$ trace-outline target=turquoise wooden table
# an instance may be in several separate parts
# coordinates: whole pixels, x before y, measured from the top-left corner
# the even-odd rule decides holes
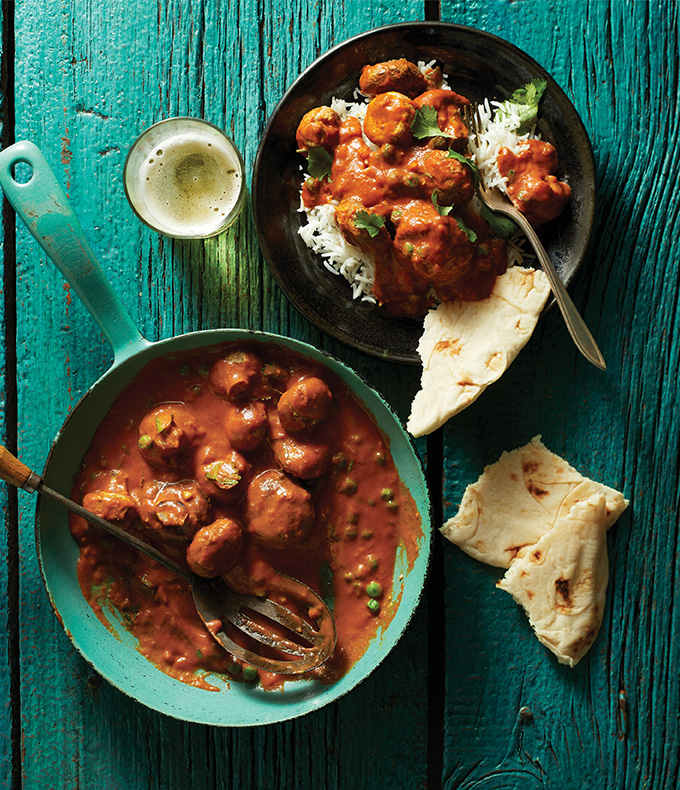
[[[521,609],[493,584],[499,575],[437,538],[424,601],[396,649],[369,679],[339,701],[297,720],[258,728],[224,729],[184,723],[145,708],[104,682],[76,652],[51,611],[40,577],[33,538],[35,504],[30,495],[1,489],[4,518],[0,603],[0,780],[6,788],[119,790],[169,788],[292,789],[428,788],[500,790],[551,788],[677,788],[680,784],[680,567],[678,563],[680,354],[678,206],[678,3],[674,0],[479,0],[380,2],[376,0],[108,0],[20,0],[2,3],[2,145],[26,138],[38,144],[58,174],[111,281],[143,334],[153,340],[196,329],[230,326],[277,331],[332,351],[371,380],[405,419],[419,380],[418,370],[374,361],[326,339],[290,306],[261,259],[249,209],[224,236],[204,242],[172,242],[144,229],[126,204],[121,177],[125,154],[138,133],[156,120],[175,115],[199,115],[226,129],[240,146],[250,174],[265,122],[288,85],[319,53],[355,34],[392,22],[440,18],[491,32],[522,48],[550,72],[578,109],[590,136],[597,164],[598,210],[589,252],[570,289],[604,353],[609,369],[601,374],[577,355],[556,310],[547,315],[508,373],[465,412],[419,446],[427,465],[437,524],[454,513],[465,486],[504,450],[520,446],[536,434],[584,473],[624,491],[633,504],[609,534],[610,580],[604,623],[592,650],[574,670],[562,666],[536,641]],[[55,433],[79,398],[110,364],[108,348],[87,313],[5,204],[2,217],[1,384],[3,442],[40,470]]]

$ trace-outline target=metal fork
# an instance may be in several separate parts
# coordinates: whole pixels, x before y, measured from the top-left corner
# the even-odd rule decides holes
[[[606,370],[604,359],[595,341],[562,282],[558,276],[552,262],[534,229],[523,214],[516,209],[509,199],[497,187],[487,188],[480,173],[478,192],[480,198],[490,210],[510,217],[522,230],[533,247],[542,268],[547,277],[552,291],[570,334],[577,348],[588,361],[601,370]],[[480,124],[477,108],[465,107],[465,120],[471,135],[476,139],[480,136]]]

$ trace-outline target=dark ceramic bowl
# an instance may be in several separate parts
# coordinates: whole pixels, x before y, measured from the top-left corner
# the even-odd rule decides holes
[[[302,73],[285,94],[268,123],[256,159],[252,189],[254,219],[263,253],[276,280],[296,307],[320,329],[357,350],[382,359],[409,364],[420,364],[416,348],[422,331],[422,321],[391,317],[383,308],[352,299],[351,290],[344,278],[330,274],[299,236],[298,229],[305,222],[304,214],[298,211],[303,159],[296,151],[295,131],[302,116],[310,109],[330,102],[332,97],[352,99],[362,66],[402,56],[414,62],[436,60],[443,70],[451,87],[474,102],[508,99],[515,90],[535,78],[543,78],[548,84],[540,105],[538,132],[556,146],[560,162],[560,177],[567,179],[572,189],[572,198],[562,215],[543,229],[541,238],[562,280],[568,285],[581,262],[588,246],[595,210],[595,168],[592,150],[585,128],[569,99],[545,70],[521,50],[492,34],[453,24],[424,22],[393,25],[361,34],[329,50]]]

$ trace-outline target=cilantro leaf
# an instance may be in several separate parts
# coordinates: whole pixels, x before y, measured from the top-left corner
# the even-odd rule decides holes
[[[457,152],[449,148],[446,154],[447,158],[454,158],[470,168],[473,174],[475,186],[479,184],[479,171],[477,165],[472,160]]]
[[[515,104],[531,106],[537,106],[547,86],[547,81],[536,78],[522,88],[517,89],[513,94],[510,101]]]
[[[513,235],[518,230],[518,226],[509,218],[500,214],[497,214],[488,209],[484,204],[480,204],[480,212],[482,216],[487,222],[493,235],[506,239]]]
[[[156,431],[160,434],[167,430],[171,427],[173,420],[173,416],[170,412],[170,414],[165,414],[157,415],[155,420],[156,424]]]
[[[537,78],[514,92],[509,100],[503,102],[497,111],[501,118],[516,112],[520,120],[517,130],[520,134],[528,131],[535,121],[538,115],[538,105],[547,86],[546,81]]]
[[[463,232],[471,243],[474,243],[477,239],[477,235],[474,230],[473,230],[466,225],[460,217],[454,215],[453,218],[457,225]],[[440,206],[438,202],[436,190],[431,197],[432,202],[441,216],[448,216],[452,210],[454,206]]]
[[[329,152],[324,147],[315,147],[309,149],[308,158],[308,173],[315,179],[320,180],[331,173],[331,169],[333,158]]]
[[[354,223],[357,228],[366,230],[372,238],[378,235],[379,231],[385,225],[385,221],[383,217],[377,214],[370,213],[366,211],[358,211],[354,218]]]
[[[441,206],[438,202],[437,190],[432,193],[431,200],[432,202],[441,216],[447,216],[452,210],[453,206]]]
[[[234,465],[228,462],[220,461],[212,463],[206,470],[205,473],[206,478],[212,481],[220,488],[227,490],[236,486],[240,482],[241,477]]]
[[[472,229],[465,225],[463,221],[460,217],[454,216],[453,218],[458,226],[465,234],[470,242],[473,243],[477,240],[477,235]]]
[[[434,107],[425,106],[415,111],[415,115],[411,124],[411,130],[414,136],[419,139],[442,136],[442,132],[439,127],[437,119],[437,112]]]

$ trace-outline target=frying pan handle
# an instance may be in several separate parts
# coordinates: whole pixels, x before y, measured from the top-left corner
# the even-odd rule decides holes
[[[18,488],[22,488],[34,492],[41,481],[40,477],[18,459],[0,443],[0,478]]]
[[[0,152],[0,184],[8,199],[35,239],[71,285],[112,346],[116,361],[121,361],[150,344],[141,335],[101,269],[63,190],[39,149],[31,142],[21,141]],[[19,183],[15,178],[13,169],[19,163],[26,163],[33,171],[27,183]]]

